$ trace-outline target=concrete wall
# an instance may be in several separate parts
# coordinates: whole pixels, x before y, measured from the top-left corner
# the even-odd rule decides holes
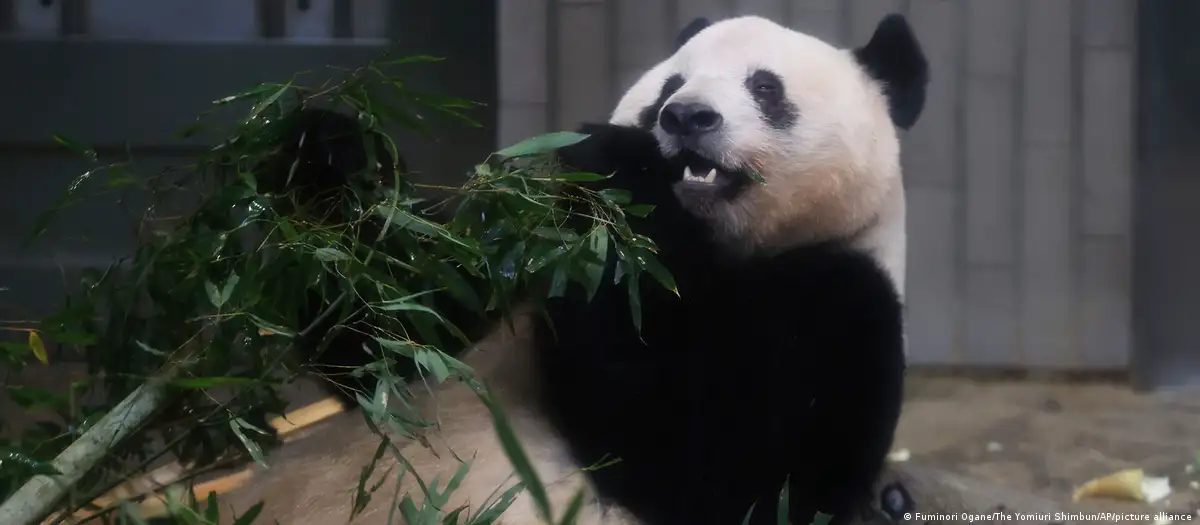
[[[865,44],[880,17],[891,11],[905,12],[915,27],[932,63],[933,77],[926,114],[905,139],[904,161],[909,198],[909,321],[911,356],[916,364],[1083,369],[1127,367],[1130,359],[1131,196],[1134,136],[1135,0],[503,0],[499,1],[499,142],[506,144],[548,130],[574,128],[582,119],[605,119],[622,90],[645,69],[666,57],[677,30],[694,16],[763,15],[843,45]]]

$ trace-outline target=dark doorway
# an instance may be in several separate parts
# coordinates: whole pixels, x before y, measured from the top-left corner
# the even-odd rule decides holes
[[[1200,387],[1200,191],[1200,32],[1196,32],[1196,21],[1200,19],[1200,2],[1144,2],[1138,2],[1139,62],[1137,170],[1135,188],[1133,304],[1135,378],[1141,388]]]

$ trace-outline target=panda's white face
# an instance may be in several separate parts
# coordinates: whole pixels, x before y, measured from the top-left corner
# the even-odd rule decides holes
[[[814,37],[785,28],[764,18],[747,16],[716,22],[689,39],[675,54],[646,73],[623,97],[610,121],[653,129],[664,155],[682,158],[688,167],[674,186],[679,200],[695,214],[709,219],[719,234],[749,250],[857,234],[876,220],[890,194],[900,186],[899,144],[882,85],[867,72],[852,50],[838,49]],[[764,185],[755,181],[754,174],[761,175]]]

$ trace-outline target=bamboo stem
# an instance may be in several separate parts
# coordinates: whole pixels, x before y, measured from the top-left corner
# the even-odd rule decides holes
[[[146,421],[167,399],[166,385],[172,373],[168,373],[151,379],[131,393],[82,436],[56,457],[52,465],[61,474],[53,476],[40,475],[34,476],[0,506],[0,523],[15,525],[32,525],[40,522],[78,481],[108,454],[111,449],[126,438]]]

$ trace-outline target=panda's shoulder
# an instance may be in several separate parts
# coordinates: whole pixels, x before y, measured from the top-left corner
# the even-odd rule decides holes
[[[730,285],[758,290],[795,316],[807,319],[820,319],[836,315],[863,320],[872,318],[885,322],[898,319],[902,310],[902,303],[895,284],[885,269],[871,253],[856,248],[844,242],[828,242],[819,244],[790,247],[772,255],[749,259],[730,269],[737,276]]]

